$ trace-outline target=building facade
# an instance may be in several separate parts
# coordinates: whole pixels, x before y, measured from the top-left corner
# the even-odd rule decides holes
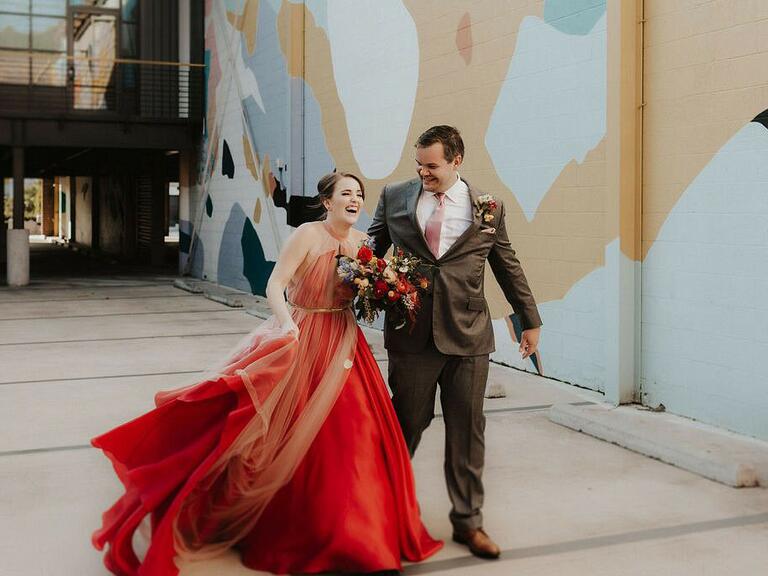
[[[24,178],[42,179],[42,233],[85,248],[132,261],[157,264],[163,260],[172,183],[188,183],[201,132],[204,93],[203,30],[204,9],[202,0],[10,0],[0,3],[0,178],[13,179],[14,198],[12,214],[4,214],[12,229],[0,235],[0,244],[9,238],[8,282],[28,259],[29,245],[24,229]]]
[[[336,168],[361,174],[368,192],[361,228],[366,228],[384,183],[415,177],[413,141],[429,125],[448,123],[461,129],[468,151],[460,173],[476,187],[503,200],[507,209],[506,224],[540,306],[544,327],[537,363],[518,359],[516,318],[490,276],[486,285],[498,345],[494,360],[603,393],[611,403],[638,402],[751,436],[768,439],[768,139],[768,3],[743,0],[543,0],[455,2],[412,0],[211,0],[205,6],[206,123],[195,186],[181,200],[186,266],[196,275],[261,294],[284,240],[298,221],[319,177]]]

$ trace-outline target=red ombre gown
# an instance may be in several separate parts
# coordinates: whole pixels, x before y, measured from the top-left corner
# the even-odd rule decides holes
[[[103,516],[103,526],[92,535],[97,549],[107,548],[104,565],[116,575],[175,576],[179,558],[191,561],[209,558],[236,547],[246,567],[278,573],[369,572],[401,568],[401,559],[418,562],[436,552],[443,544],[431,538],[420,519],[409,457],[384,383],[368,346],[338,288],[335,270],[337,252],[352,254],[356,247],[332,237],[323,224],[312,224],[323,227],[325,240],[315,247],[287,291],[299,332],[298,339],[282,330],[272,317],[247,337],[229,359],[202,381],[183,389],[157,394],[155,409],[91,441],[109,457],[126,492]],[[140,561],[133,549],[132,536],[146,516],[151,520],[151,538],[146,555]]]

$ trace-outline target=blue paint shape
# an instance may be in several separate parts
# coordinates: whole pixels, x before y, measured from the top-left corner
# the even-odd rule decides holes
[[[249,282],[243,274],[244,258],[241,242],[243,226],[248,217],[239,203],[234,203],[231,208],[224,228],[221,232],[217,264],[217,279],[218,283],[243,290],[249,290]]]
[[[574,35],[586,35],[591,31],[595,24],[606,11],[606,0],[546,0],[544,5],[543,18],[548,24],[564,33]]]
[[[179,249],[181,253],[189,253],[190,246],[191,242],[191,236],[186,232],[180,229],[179,232]]]
[[[194,249],[191,255],[192,261],[190,265],[190,271],[192,276],[200,278],[204,278],[204,273],[205,252],[204,243],[196,233],[194,233]]]
[[[206,213],[208,217],[211,217],[213,212],[213,205],[212,200],[210,194],[209,194],[206,199],[205,210],[206,208]]]
[[[328,34],[327,0],[304,0],[304,3],[311,13],[317,26],[323,29]]]
[[[256,231],[251,223],[250,219],[246,219],[243,225],[241,240],[241,244],[243,256],[243,275],[247,278],[250,285],[252,294],[265,295],[267,282],[275,266],[275,262],[266,260],[264,251]]]
[[[288,72],[285,56],[280,45],[277,23],[277,11],[273,3],[264,1],[259,4],[258,28],[254,53],[248,55],[246,43],[242,42],[241,53],[243,61],[252,71],[259,87],[263,109],[251,94],[244,96],[242,104],[247,120],[246,125],[254,147],[254,154],[261,158],[269,155],[272,174],[279,175],[283,185],[278,193],[287,199],[292,195],[308,195],[304,190],[287,190],[293,164],[290,160],[290,148],[289,144],[291,119],[290,93],[304,93],[305,121],[304,125],[305,187],[310,195],[320,177],[332,170],[334,164],[325,143],[321,110],[310,86],[301,79],[291,77]],[[288,171],[278,171],[276,163],[278,158],[288,163]]]
[[[227,11],[233,12],[238,15],[242,13],[245,4],[245,0],[224,0],[224,4]]]

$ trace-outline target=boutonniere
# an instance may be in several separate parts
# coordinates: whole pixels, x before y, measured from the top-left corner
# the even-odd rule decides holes
[[[491,224],[495,217],[492,213],[497,208],[498,204],[491,194],[485,194],[480,196],[475,200],[476,216],[481,219],[481,223],[487,224]]]

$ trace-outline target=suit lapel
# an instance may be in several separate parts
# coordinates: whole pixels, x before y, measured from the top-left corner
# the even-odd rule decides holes
[[[465,179],[464,181],[468,187],[471,205],[471,211],[473,220],[469,227],[465,230],[440,258],[440,260],[444,259],[452,254],[465,242],[472,236],[477,233],[480,226],[480,220],[477,214],[476,208],[476,204],[478,196],[469,183]]]
[[[416,235],[420,239],[423,250],[422,256],[428,256],[428,259],[432,261],[436,261],[436,259],[429,248],[423,232],[418,222],[417,213],[418,200],[421,194],[421,184],[418,180],[408,191],[406,199],[406,208]]]

